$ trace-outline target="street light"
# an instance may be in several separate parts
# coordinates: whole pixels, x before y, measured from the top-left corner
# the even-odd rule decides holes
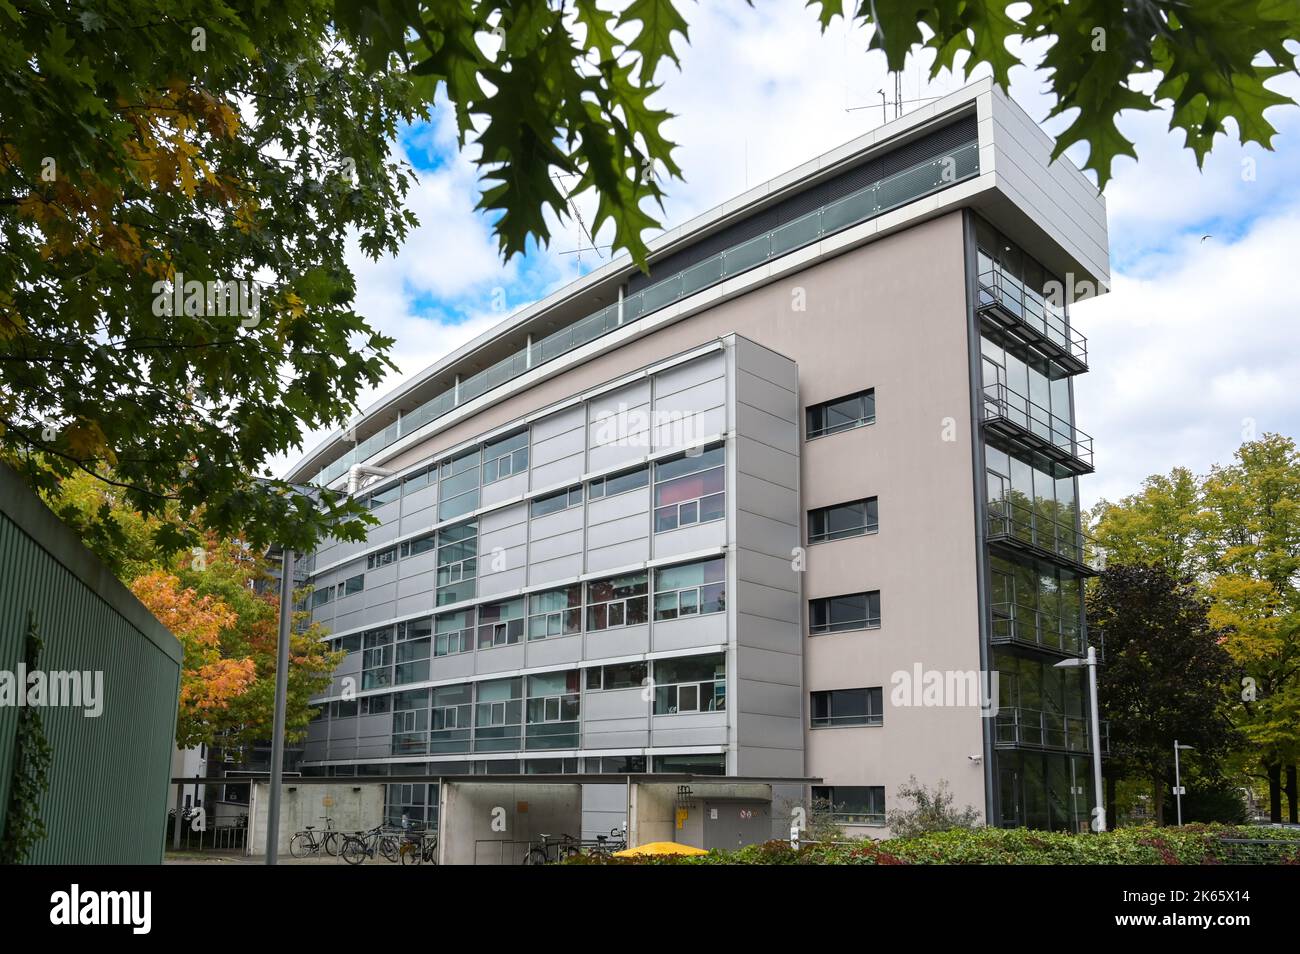
[[[1183,791],[1180,778],[1180,769],[1179,750],[1192,750],[1194,747],[1190,745],[1180,744],[1175,738],[1174,743],[1175,769],[1175,780],[1174,793],[1176,798],[1177,814],[1177,824],[1181,827],[1182,823],[1181,802]]]
[[[282,561],[278,642],[270,779],[266,837],[266,864],[278,865],[278,839],[282,786],[287,698],[287,686],[293,606],[295,551],[291,548],[274,543],[265,554],[272,559],[279,555]],[[320,500],[320,488],[310,485],[292,484],[293,489],[318,505]]]
[[[1098,697],[1097,668],[1096,650],[1094,646],[1088,645],[1087,657],[1065,659],[1055,664],[1055,668],[1072,668],[1084,666],[1088,667],[1089,683],[1092,747],[1095,805],[1093,814],[1094,822],[1094,830],[1104,833],[1107,829],[1102,787],[1101,747]]]

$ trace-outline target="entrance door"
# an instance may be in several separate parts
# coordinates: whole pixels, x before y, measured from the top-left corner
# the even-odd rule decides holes
[[[762,802],[704,802],[704,849],[733,849],[772,840],[773,834],[770,805]]]

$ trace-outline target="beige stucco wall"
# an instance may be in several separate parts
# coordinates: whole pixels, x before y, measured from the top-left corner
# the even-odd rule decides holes
[[[801,403],[806,406],[869,387],[876,388],[877,424],[804,444],[801,480],[805,510],[874,494],[880,498],[880,533],[808,548],[804,599],[872,589],[882,590],[882,629],[805,639],[805,705],[810,690],[884,686],[886,701],[885,726],[807,731],[806,773],[840,785],[886,785],[888,803],[911,774],[930,786],[946,778],[960,803],[983,807],[982,767],[968,758],[981,752],[980,720],[975,709],[890,708],[890,675],[920,663],[925,669],[979,669],[968,357],[961,213],[953,213],[876,241],[642,337],[504,400],[384,463],[393,469],[408,466],[553,403],[711,339],[736,332],[797,361]]]

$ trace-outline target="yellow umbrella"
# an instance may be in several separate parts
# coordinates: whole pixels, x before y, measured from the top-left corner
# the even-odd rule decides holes
[[[705,850],[691,846],[669,841],[662,841],[649,843],[614,853],[615,857],[661,856],[668,855],[705,855],[709,853]]]

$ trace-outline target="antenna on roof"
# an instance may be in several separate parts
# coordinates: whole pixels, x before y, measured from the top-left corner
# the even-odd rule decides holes
[[[601,251],[602,246],[597,246],[586,225],[576,204],[561,179],[561,174],[553,172],[552,177],[565,194],[565,199],[570,213],[578,223],[582,234],[579,238],[578,248],[571,250],[563,251],[559,254],[576,254],[579,267],[581,266],[581,255],[584,250],[591,250],[597,253],[598,258],[603,258]],[[588,244],[584,249],[581,240],[584,235],[587,240]],[[564,175],[572,177],[572,173]]]

